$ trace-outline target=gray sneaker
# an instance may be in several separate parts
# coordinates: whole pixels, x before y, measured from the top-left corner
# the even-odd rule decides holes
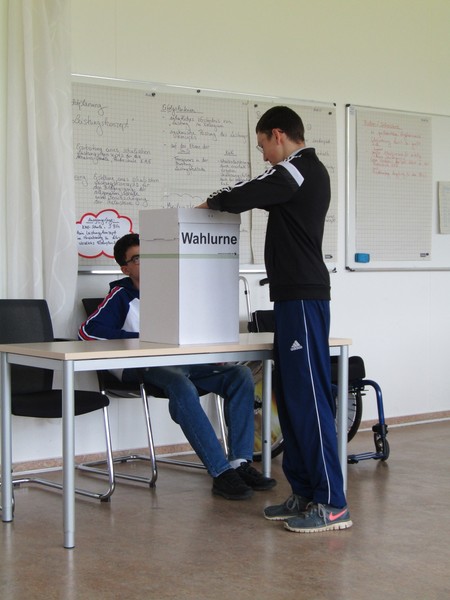
[[[350,518],[350,514],[347,506],[341,508],[337,508],[324,504],[314,504],[312,502],[307,511],[299,516],[288,519],[284,524],[285,528],[291,531],[301,533],[309,533],[345,529],[352,526],[352,522]]]
[[[283,521],[301,515],[307,508],[311,501],[299,495],[293,494],[282,504],[269,506],[264,509],[264,515],[266,519],[276,521]]]

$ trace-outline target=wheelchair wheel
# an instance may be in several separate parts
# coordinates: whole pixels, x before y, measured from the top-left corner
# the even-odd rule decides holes
[[[259,462],[262,458],[262,364],[259,360],[243,363],[251,369],[255,385],[254,416],[255,434],[253,460]],[[279,455],[283,450],[283,439],[279,422],[275,396],[272,388],[271,409],[271,457],[273,458]]]
[[[275,397],[272,392],[271,413],[271,457],[274,458],[283,452],[284,444],[278,417]],[[262,460],[262,404],[260,399],[259,401],[255,394],[255,407],[254,411],[255,431],[254,445],[253,460],[258,462]]]
[[[251,369],[255,383],[255,396],[254,409],[255,431],[254,451],[253,458],[254,461],[261,461],[262,453],[262,362],[247,362],[246,365]],[[352,440],[358,431],[362,417],[362,388],[355,386],[349,386],[348,401],[348,418],[347,428],[348,432],[347,437],[349,443]],[[274,458],[283,452],[284,446],[283,438],[279,421],[274,390],[272,388],[271,411],[271,457]],[[337,402],[337,386],[332,386],[336,394],[336,404]]]
[[[350,385],[348,395],[347,437],[347,441],[350,442],[356,434],[360,425],[362,416],[362,390],[358,387]],[[336,395],[335,398],[337,409],[337,387],[333,386]]]
[[[348,403],[348,443],[352,440],[356,434],[359,428],[361,422],[362,416],[362,394],[361,389],[350,386],[349,390]]]

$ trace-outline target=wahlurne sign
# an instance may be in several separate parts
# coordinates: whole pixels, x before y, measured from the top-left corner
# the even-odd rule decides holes
[[[238,242],[238,237],[234,235],[223,235],[213,234],[209,232],[205,233],[197,233],[186,231],[181,232],[182,244],[205,245],[236,245]]]

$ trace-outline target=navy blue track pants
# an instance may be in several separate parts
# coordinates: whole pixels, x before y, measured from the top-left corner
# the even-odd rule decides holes
[[[293,492],[317,503],[329,504],[336,507],[344,507],[346,503],[343,487],[343,477],[338,455],[335,419],[335,404],[332,396],[329,347],[330,301],[314,300],[295,300],[275,302],[275,363],[274,382],[280,423],[284,439],[283,470]]]

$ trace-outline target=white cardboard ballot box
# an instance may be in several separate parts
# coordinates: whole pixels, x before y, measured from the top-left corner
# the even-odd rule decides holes
[[[140,335],[141,341],[176,344],[229,343],[239,341],[239,234],[240,216],[206,209],[186,208],[140,210],[139,232],[140,238]]]

